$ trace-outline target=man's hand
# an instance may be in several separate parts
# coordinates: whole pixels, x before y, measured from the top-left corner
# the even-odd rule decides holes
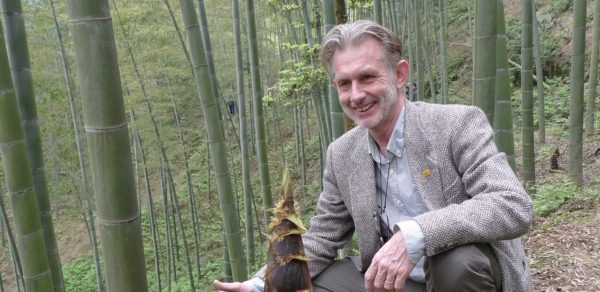
[[[405,282],[415,265],[409,258],[402,232],[396,232],[390,239],[374,256],[371,264],[365,274],[365,287],[368,292],[373,292],[375,288],[385,289],[387,291],[404,291]]]
[[[253,292],[254,290],[252,286],[248,284],[244,283],[237,282],[233,283],[227,283],[221,282],[217,280],[214,280],[213,284],[216,289],[221,292]]]

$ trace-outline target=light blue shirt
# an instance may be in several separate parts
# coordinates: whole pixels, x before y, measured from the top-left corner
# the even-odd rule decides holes
[[[404,139],[404,110],[403,108],[394,128],[387,146],[386,155],[381,154],[374,140],[369,135],[369,151],[375,163],[375,175],[377,199],[378,205],[382,209],[381,218],[393,232],[401,231],[405,240],[410,260],[417,265],[410,275],[411,279],[418,282],[425,282],[425,276],[423,268],[424,260],[423,256],[425,247],[424,236],[418,224],[411,218],[429,211],[417,191],[412,181],[408,160],[406,154]]]

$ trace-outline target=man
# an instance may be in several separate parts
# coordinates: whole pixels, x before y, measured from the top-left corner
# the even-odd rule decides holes
[[[332,143],[328,149],[322,192],[318,200],[317,215],[311,219],[310,229],[303,237],[315,291],[372,291],[376,288],[395,291],[532,291],[532,285],[526,257],[519,236],[526,233],[531,223],[532,211],[531,201],[507,163],[505,155],[497,151],[492,139],[492,130],[483,112],[473,106],[439,105],[406,101],[404,88],[409,69],[407,61],[403,60],[401,42],[391,31],[369,20],[335,26],[323,40],[321,56],[324,65],[331,75],[345,113],[359,125]],[[351,238],[356,233],[361,258],[335,260],[337,253]],[[258,277],[244,283],[222,283],[215,280],[215,287],[223,291],[251,291],[261,283]]]

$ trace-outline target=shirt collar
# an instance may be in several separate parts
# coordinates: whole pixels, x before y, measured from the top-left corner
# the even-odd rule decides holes
[[[379,154],[379,149],[376,143],[369,133],[368,138],[368,152],[377,163],[388,163],[391,159],[390,154],[401,158],[404,148],[404,139],[405,107],[403,107],[401,111],[400,115],[395,125],[388,144],[387,149],[385,160]]]

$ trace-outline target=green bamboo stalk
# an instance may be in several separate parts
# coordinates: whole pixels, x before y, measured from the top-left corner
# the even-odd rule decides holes
[[[177,216],[174,221],[175,224],[179,223],[180,226],[181,236],[184,248],[183,247],[186,262],[186,266],[188,274],[188,278],[190,285],[191,291],[195,291],[195,286],[194,282],[193,271],[189,249],[188,247],[187,238],[185,234],[182,213],[181,208],[172,175],[171,171],[166,162],[164,166],[167,174],[167,178],[169,183],[169,190],[174,204],[175,210],[174,214]]]
[[[91,1],[69,0],[68,9],[78,67],[86,133],[89,147],[89,152],[101,239],[104,247],[103,252],[106,275],[106,286],[108,291],[146,291],[147,287],[139,207],[137,203],[133,174],[128,131],[117,59],[114,35],[108,1]]]
[[[377,23],[382,24],[383,22],[382,9],[382,5],[381,0],[373,0],[373,3],[375,20]]]
[[[330,140],[327,138],[328,134],[325,127],[326,127],[325,113],[323,105],[320,101],[321,96],[319,88],[315,88],[317,89],[311,94],[317,115],[317,120],[318,122],[320,135],[322,140],[326,141]],[[302,12],[303,22],[305,29],[308,46],[312,46],[313,42],[312,37],[312,33],[310,19],[308,12],[308,1],[302,1]],[[314,67],[318,66],[315,61],[311,59],[311,63]],[[321,144],[322,148],[327,146],[322,143]]]
[[[11,77],[6,49],[4,43],[4,37],[0,29],[0,155],[2,159],[8,193],[12,205],[18,249],[26,289],[32,291],[52,291],[53,285],[44,239],[38,204],[34,189],[32,174],[28,158],[25,140],[25,133],[22,125],[16,96]],[[5,8],[3,4],[3,11],[6,12]]]
[[[302,196],[306,195],[307,176],[306,161],[305,139],[304,136],[305,129],[302,117],[302,113],[307,111],[303,109],[302,103],[297,105],[299,111],[298,116],[298,120],[299,128],[298,126],[299,134],[300,156],[300,161],[301,181],[302,183],[300,195]]]
[[[162,201],[163,211],[165,223],[165,229],[167,245],[167,291],[171,291],[172,282],[177,280],[176,270],[175,266],[175,254],[173,244],[171,228],[171,223],[168,199],[167,189],[166,184],[166,180],[163,167],[159,167],[160,177],[160,189],[162,196]],[[171,276],[173,273],[173,279]]]
[[[507,159],[513,170],[516,170],[514,144],[511,93],[510,78],[508,68],[507,45],[507,37],[505,31],[505,20],[503,0],[497,0],[497,29],[496,52],[496,69],[495,92],[494,136],[494,140],[499,151],[503,152],[507,155]]]
[[[439,35],[440,59],[440,64],[441,78],[440,76],[442,103],[444,104],[448,104],[448,78],[446,56],[447,58],[447,30],[446,11],[445,0],[439,0],[438,4],[439,14],[439,20],[440,24]]]
[[[344,134],[344,124],[343,120],[344,114],[338,99],[337,91],[333,85],[332,77],[329,76],[327,89],[329,104],[330,115],[331,135],[331,142]],[[325,32],[327,32],[336,25],[336,17],[334,4],[333,0],[323,0],[322,5],[323,5],[325,28]]]
[[[181,9],[189,43],[193,66],[195,71],[197,89],[202,102],[202,106],[209,143],[214,163],[221,209],[223,216],[224,231],[227,239],[228,252],[232,267],[233,281],[244,281],[247,277],[246,264],[242,246],[238,216],[229,172],[224,133],[217,111],[218,104],[215,99],[214,90],[210,81],[210,73],[208,69],[205,54],[200,36],[198,21],[192,0],[181,0]]]
[[[592,30],[592,48],[590,64],[590,69],[588,85],[587,99],[585,115],[585,133],[588,137],[594,135],[594,129],[596,105],[595,100],[597,96],[597,89],[598,79],[597,75],[598,71],[598,58],[600,43],[600,0],[594,0],[594,6]]]
[[[164,3],[168,11],[173,25],[176,32],[181,45],[183,51],[190,66],[190,67],[192,74],[195,74],[192,65],[189,52],[186,45],[180,29],[172,9],[170,5],[169,0],[163,0]]]
[[[311,135],[311,128],[309,116],[311,115],[309,114],[310,108],[310,101],[307,99],[305,99],[300,102],[302,102],[301,106],[302,108],[302,112],[304,116],[303,122],[305,123],[304,127],[306,134],[306,136],[310,137]]]
[[[325,138],[321,142],[322,146],[324,150],[331,141],[331,133],[332,129],[331,122],[331,117],[328,113],[330,112],[329,108],[329,104],[327,92],[327,84],[323,84],[323,87],[318,87],[316,93],[316,97],[318,101],[319,106],[315,106],[322,110],[322,120],[320,119],[324,124],[322,129]],[[317,44],[321,42],[323,36],[321,24],[321,17],[318,0],[313,0],[313,10],[315,14],[314,20],[317,40]],[[330,79],[328,83],[329,85]]]
[[[300,118],[299,117],[297,104],[293,104],[292,106],[293,110],[294,134],[295,138],[295,154],[296,162],[299,166],[301,162],[300,137],[300,129],[299,122]]]
[[[421,1],[417,1],[413,3],[413,12],[414,28],[416,40],[416,47],[415,52],[417,76],[416,80],[417,86],[417,96],[419,100],[424,100],[425,86],[425,77],[424,46],[424,35],[421,29],[422,21],[422,5]]]
[[[312,32],[310,22],[308,11],[308,2],[306,1],[301,1],[302,9],[302,17],[305,30],[306,40],[307,44],[312,47],[313,41]]]
[[[434,67],[431,60],[435,60],[435,55],[433,46],[434,40],[432,39],[435,35],[435,33],[431,33],[430,26],[431,26],[430,22],[434,19],[434,15],[429,14],[434,10],[430,6],[431,3],[428,1],[423,1],[423,7],[424,15],[423,13],[424,22],[423,27],[425,28],[424,47],[423,46],[424,51],[423,55],[425,56],[424,59],[426,71],[426,76],[429,83],[429,89],[432,102],[439,103],[438,97],[433,76],[435,68]]]
[[[180,144],[181,144],[183,157],[186,174],[186,178],[191,217],[192,221],[192,226],[194,238],[194,244],[196,265],[198,273],[198,278],[202,277],[201,271],[200,248],[200,238],[198,218],[196,211],[196,206],[195,195],[193,189],[193,183],[190,169],[188,161],[188,156],[184,141],[180,123],[180,120],[171,86],[169,78],[165,75],[173,108],[174,118],[176,122],[176,127]]]
[[[161,167],[163,170],[163,174],[165,182],[165,191],[167,195],[167,200],[170,200],[169,208],[170,222],[172,222],[172,227],[171,229],[173,232],[171,239],[174,241],[172,247],[173,245],[174,252],[173,263],[174,269],[175,281],[177,281],[177,271],[175,262],[180,262],[181,260],[180,252],[179,235],[177,222],[176,217],[176,212],[177,206],[175,205],[175,201],[173,197],[173,193],[171,187],[169,175],[167,163],[165,161],[163,157],[161,160]],[[183,229],[179,231],[183,234]]]
[[[7,241],[6,234],[6,226],[7,222],[3,219],[5,218],[0,217],[0,231],[1,241],[2,247],[6,248]],[[0,191],[0,199],[2,195]],[[1,188],[0,190],[1,192]]]
[[[281,104],[280,102],[276,102],[274,106],[272,106],[272,108],[273,116],[276,121],[280,120],[278,112],[279,105]],[[280,143],[279,147],[281,154],[281,161],[282,165],[286,165],[286,155],[284,149],[284,143]],[[275,130],[278,136],[282,138],[281,124],[279,123],[275,123]]]
[[[217,108],[219,115],[222,119],[224,118],[221,112],[222,97],[221,95],[215,67],[213,57],[212,48],[205,7],[204,0],[198,0],[198,13],[200,28],[202,39],[204,49],[210,75],[210,79],[212,84],[216,99],[217,103]]]
[[[389,12],[388,19],[389,17],[389,22],[388,27],[395,32],[397,32],[396,18],[395,7],[395,1],[387,1],[388,9],[387,9]]]
[[[244,88],[243,71],[242,46],[240,28],[240,19],[239,0],[232,0],[233,27],[236,62],[236,72],[238,104],[238,109],[240,145],[242,160],[242,177],[243,187],[246,240],[246,258],[248,265],[248,272],[251,273],[255,265],[255,253],[254,234],[252,212],[252,199],[253,195],[252,190],[250,174],[250,157],[248,147],[248,134],[246,114],[246,100]]]
[[[261,83],[258,46],[254,6],[254,0],[246,0],[247,25],[249,52],[250,70],[252,82],[253,110],[256,141],[262,192],[265,217],[265,224],[270,223],[271,213],[269,210],[273,207],[270,176],[269,171],[269,163],[267,154],[268,150],[265,140],[265,126],[263,114],[263,104],[262,102],[263,92]],[[232,256],[232,262],[235,260]]]
[[[537,19],[536,13],[535,0],[532,0],[532,6],[533,4],[532,12],[533,36],[536,72],[537,94],[538,112],[537,110],[538,118],[538,143],[545,143],[545,115],[544,92],[544,87],[543,70],[541,62],[541,43],[539,37],[538,29],[539,23]]]
[[[22,6],[20,1],[1,0],[0,5],[4,16],[7,50],[17,98],[25,135],[25,139],[35,191],[37,198],[45,245],[46,253],[52,276],[54,291],[65,291],[61,264],[52,219],[51,209],[45,173],[42,147],[33,84]]]
[[[583,184],[583,168],[582,164],[583,146],[583,116],[584,104],[583,100],[584,88],[585,36],[586,28],[586,0],[574,0],[573,5],[573,31],[572,36],[573,42],[571,60],[571,81],[570,92],[571,90],[569,113],[569,141],[568,170],[569,176],[580,188]]]
[[[523,175],[523,179],[526,190],[531,194],[535,192],[535,160],[534,141],[533,118],[533,105],[532,58],[532,7],[531,0],[522,0],[522,34],[521,57],[521,81],[522,103],[522,121]]]
[[[234,281],[233,278],[233,274],[232,267],[229,255],[227,240],[226,235],[224,234],[222,235],[223,239],[223,252],[224,256],[223,261],[223,273],[224,281],[226,282],[230,282]]]
[[[410,69],[408,75],[409,96],[408,96],[410,100],[414,100],[414,93],[412,87],[415,78],[413,69],[416,63],[414,54],[413,49],[414,45],[413,38],[413,27],[411,27],[414,23],[413,19],[414,17],[413,13],[414,5],[410,4],[413,3],[406,0],[405,3],[405,15],[408,15],[405,18],[405,27],[409,27],[407,30],[407,40],[404,45],[408,48],[408,57],[410,64],[411,71]]]
[[[161,273],[160,266],[160,250],[159,235],[157,231],[156,222],[156,216],[154,212],[154,206],[150,184],[149,179],[148,169],[146,163],[146,159],[142,142],[140,135],[139,130],[135,129],[135,137],[136,143],[139,148],[142,162],[142,166],[144,173],[146,192],[147,205],[149,217],[149,221],[150,231],[152,235],[152,239],[154,259],[155,270],[157,281],[157,289],[159,292],[162,291]],[[136,115],[132,111],[132,116]]]
[[[18,252],[17,246],[15,242],[14,234],[10,225],[3,197],[0,192],[0,209],[2,218],[5,225],[5,232],[8,238],[8,245],[11,257],[13,272],[17,286],[17,291],[22,291],[21,287],[24,286],[23,271],[20,258]],[[0,186],[0,190],[2,189]]]
[[[473,104],[481,108],[486,115],[490,124],[493,124],[494,118],[494,98],[496,65],[496,41],[497,37],[496,28],[496,19],[497,15],[496,10],[497,3],[486,0],[479,0],[475,2],[475,20],[473,40],[474,47],[473,74]]]
[[[185,247],[184,252],[186,259],[186,264],[191,291],[195,291],[195,287],[192,267],[186,238],[178,200],[176,193],[177,193],[172,175],[171,174],[171,169],[161,137],[160,133],[158,129],[158,124],[154,116],[152,108],[146,88],[130,44],[129,43],[129,38],[126,32],[115,1],[113,0],[113,7],[122,33],[124,37],[123,39],[130,57],[139,84],[153,125],[154,130],[163,160],[162,160],[165,165],[168,180],[175,209],[176,212],[172,212],[174,225],[173,228],[175,235],[175,243],[177,259],[179,261],[179,248],[177,232],[177,221],[175,216],[180,219],[179,221],[181,236]]]
[[[65,49],[63,43],[62,34],[57,20],[55,8],[53,0],[49,0],[51,8],[61,54],[61,60],[65,77],[66,86],[68,95],[75,138],[80,168],[80,173],[83,185],[85,202],[86,202],[86,211],[84,214],[84,218],[88,227],[88,232],[90,241],[93,251],[96,275],[96,280],[98,287],[98,291],[101,292],[105,290],[100,263],[99,247],[98,246],[93,213],[94,208],[90,196],[89,186],[85,169],[85,165],[83,159],[83,148],[79,132],[78,116],[76,112],[73,91],[74,86],[70,73],[70,67],[66,57]]]

